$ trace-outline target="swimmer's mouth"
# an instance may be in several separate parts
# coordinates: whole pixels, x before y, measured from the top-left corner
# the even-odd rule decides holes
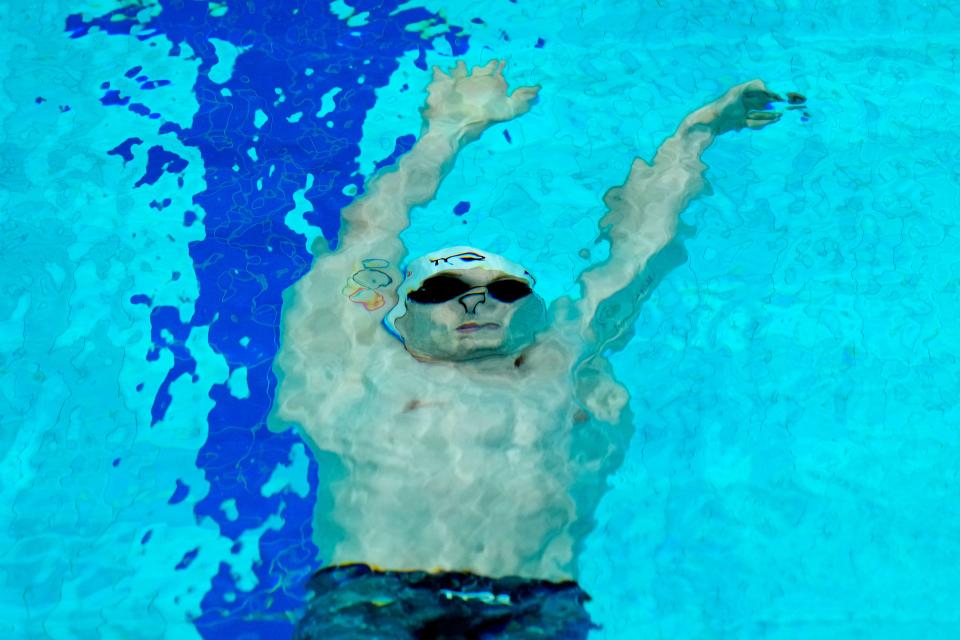
[[[493,323],[479,324],[470,322],[472,323],[466,323],[457,327],[456,331],[460,333],[470,333],[486,329],[495,329],[499,328],[499,324]]]

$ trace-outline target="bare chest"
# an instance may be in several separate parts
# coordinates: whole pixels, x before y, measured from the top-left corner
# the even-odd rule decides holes
[[[355,455],[376,457],[382,465],[384,455],[397,456],[399,452],[407,452],[409,459],[396,462],[407,464],[425,456],[454,455],[468,450],[481,454],[485,451],[501,453],[513,450],[542,450],[552,444],[559,445],[572,424],[585,418],[574,400],[574,390],[570,378],[570,361],[560,352],[535,352],[500,366],[487,366],[468,363],[428,363],[417,361],[401,349],[390,353],[380,353],[381,358],[358,361],[341,377],[338,392],[327,396],[323,412],[328,417],[327,428],[334,425]]]

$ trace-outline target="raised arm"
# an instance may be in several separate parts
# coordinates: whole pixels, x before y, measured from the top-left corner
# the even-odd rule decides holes
[[[450,172],[460,148],[480,137],[484,130],[496,123],[509,120],[528,111],[540,87],[522,87],[507,96],[507,84],[502,73],[505,62],[494,60],[469,72],[461,60],[448,74],[435,66],[426,104],[422,109],[423,124],[418,142],[397,163],[374,176],[365,186],[365,193],[343,210],[340,240],[337,251],[318,260],[314,269],[319,277],[342,283],[337,289],[346,299],[363,307],[377,323],[396,302],[396,290],[402,278],[398,267],[405,250],[398,235],[409,225],[410,210],[433,200],[443,178]]]
[[[379,252],[391,254],[385,258],[398,258],[403,250],[397,235],[409,225],[409,212],[414,207],[424,205],[433,199],[442,180],[450,171],[459,150],[476,139],[491,125],[512,119],[528,111],[540,87],[522,87],[507,96],[507,85],[502,72],[506,62],[493,60],[484,66],[469,71],[462,60],[448,74],[435,66],[432,81],[428,87],[428,100],[422,111],[424,119],[421,134],[414,147],[391,168],[377,175],[366,186],[366,193],[342,211],[341,245],[377,245]]]
[[[379,339],[387,340],[396,348],[402,348],[378,323],[396,302],[396,288],[401,278],[397,264],[404,251],[398,234],[408,225],[410,208],[430,202],[453,163],[457,152],[494,123],[505,121],[528,111],[539,88],[524,87],[507,96],[507,85],[502,74],[504,63],[495,60],[468,73],[465,63],[460,62],[449,74],[435,68],[425,108],[422,132],[415,146],[394,165],[369,180],[365,193],[342,212],[344,222],[337,250],[314,261],[310,271],[284,294],[282,345],[275,362],[285,402],[276,404],[275,418],[307,425],[313,439],[327,447],[335,446],[328,438],[330,422],[316,412],[327,396],[354,392],[353,380],[344,376],[349,361],[375,357]]]
[[[601,236],[610,241],[610,256],[608,260],[583,272],[579,278],[582,296],[577,303],[582,330],[596,343],[609,343],[634,324],[640,305],[656,278],[655,274],[645,273],[651,258],[667,245],[675,235],[680,213],[704,190],[706,166],[700,157],[718,135],[745,127],[758,129],[780,120],[781,114],[771,110],[771,104],[783,100],[767,89],[762,81],[755,80],[734,87],[719,99],[689,114],[681,123],[675,133],[661,144],[651,165],[638,158],[633,163],[625,184],[608,190],[603,199],[609,210],[600,221]],[[799,104],[804,98],[788,93],[791,104]]]

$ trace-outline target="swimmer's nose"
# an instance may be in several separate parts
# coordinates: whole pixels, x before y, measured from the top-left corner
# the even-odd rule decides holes
[[[465,294],[459,298],[459,302],[464,308],[467,313],[472,314],[476,312],[476,307],[481,303],[485,302],[486,298],[486,291],[479,291],[477,292],[469,293]]]

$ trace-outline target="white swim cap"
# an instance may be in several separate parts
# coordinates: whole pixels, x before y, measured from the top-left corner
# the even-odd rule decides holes
[[[455,246],[438,250],[419,257],[409,262],[403,270],[404,278],[398,289],[398,304],[383,318],[384,325],[397,339],[401,337],[395,326],[395,321],[406,313],[406,301],[409,293],[418,289],[427,278],[445,271],[483,268],[503,272],[525,281],[532,287],[536,284],[532,274],[520,265],[500,255],[467,246]]]

